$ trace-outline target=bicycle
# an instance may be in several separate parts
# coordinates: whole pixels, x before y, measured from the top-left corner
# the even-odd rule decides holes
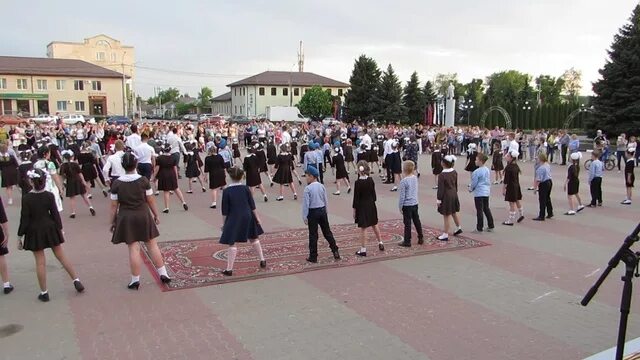
[[[614,170],[616,166],[616,158],[615,154],[609,154],[608,158],[604,160],[604,168],[608,171]],[[584,168],[588,171],[592,162],[592,159],[589,159],[584,162]],[[587,150],[588,153],[592,153],[594,151],[590,150]]]

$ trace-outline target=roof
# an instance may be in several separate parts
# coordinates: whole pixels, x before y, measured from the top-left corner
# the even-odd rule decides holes
[[[48,47],[53,44],[62,44],[79,45],[83,45],[88,44],[89,40],[94,39],[99,37],[103,37],[108,39],[114,42],[117,42],[121,44],[120,46],[124,48],[135,48],[132,46],[126,45],[122,45],[120,40],[118,40],[105,34],[98,34],[96,35],[91,37],[85,38],[83,42],[79,42],[57,41],[52,41],[46,46]]]
[[[227,85],[230,87],[244,85],[276,85],[285,86],[289,85],[296,86],[308,86],[319,85],[325,87],[349,87],[349,84],[318,75],[314,73],[306,72],[271,71],[267,71]]]
[[[214,102],[231,101],[232,98],[231,91],[228,92],[213,98],[211,101]]]
[[[0,56],[0,74],[7,75],[29,75],[52,76],[70,76],[83,77],[106,78],[122,78],[123,74],[81,60],[69,59],[58,59],[44,58],[24,57]]]

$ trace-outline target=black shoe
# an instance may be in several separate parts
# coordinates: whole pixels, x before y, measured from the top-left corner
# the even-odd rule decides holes
[[[233,273],[232,270],[223,270],[222,273],[225,276],[232,276]]]
[[[129,284],[128,284],[127,288],[131,290],[138,290],[141,282],[137,281]]]
[[[212,209],[216,209],[217,207],[217,205],[211,205],[210,208]]]
[[[77,280],[73,282],[73,284],[75,288],[78,293],[82,293],[85,289],[82,283],[78,280]]]
[[[273,187],[274,185],[274,184],[272,181],[270,184],[270,187]]]
[[[108,195],[107,191],[103,189],[102,192],[104,196],[105,197],[109,196]]]
[[[298,180],[300,186],[301,184],[302,186],[302,181],[300,180]]]
[[[378,247],[380,251],[384,251],[385,249],[384,244],[380,243],[379,242]]]
[[[362,251],[358,250],[355,254],[357,256],[364,257],[368,256],[367,255],[366,251]]]
[[[405,247],[411,247],[411,244],[412,243],[403,241],[398,243],[398,246]]]
[[[602,205],[603,207],[603,203],[601,202],[599,202],[597,206],[601,207]]]
[[[96,212],[94,208],[89,208],[91,215],[94,216],[96,215]]]
[[[268,197],[266,196],[264,196],[264,202],[268,202]]]
[[[204,194],[206,191],[206,190],[203,186],[202,191]]]
[[[522,222],[525,218],[522,214],[517,220],[518,223]]]
[[[165,208],[162,212],[166,214],[168,214],[169,213],[169,209],[167,208]]]
[[[260,261],[260,265],[259,263],[260,268],[264,268],[263,269],[267,267],[267,263],[266,260],[264,260]]]
[[[188,190],[187,193],[189,194],[193,194],[193,191],[192,190]]]
[[[76,214],[74,213],[70,215],[71,220],[72,219],[75,219],[76,218]]]
[[[347,194],[350,194],[351,190],[351,187],[349,187],[347,191]]]
[[[297,194],[294,194],[294,195],[293,199],[296,200],[297,200]]]
[[[416,242],[420,245],[423,245],[424,243],[424,238],[425,237],[421,236],[419,238],[418,236],[418,241]]]
[[[543,217],[537,217],[532,219],[534,221],[545,221],[545,218]]]
[[[456,236],[462,233],[464,231],[461,229],[456,230],[453,234],[455,236]]]
[[[189,209],[187,204],[185,203],[183,203],[183,208],[185,211],[189,211],[187,210]]]
[[[333,251],[333,256],[335,260],[340,260],[341,258],[339,253],[338,250],[334,250],[336,251]]]
[[[14,289],[13,285],[9,285],[9,287],[4,287],[4,294],[10,294]]]
[[[509,222],[506,222],[506,221],[502,223],[503,225],[510,226],[514,226],[514,224]]]
[[[587,207],[594,208],[596,207],[596,204],[591,204],[587,205]]]
[[[317,263],[317,258],[311,257],[307,257],[306,260],[308,262],[313,263]]]
[[[549,219],[553,218],[555,216],[552,214],[549,215],[548,214],[546,218]]]
[[[167,284],[171,282],[171,278],[169,278],[169,277],[165,275],[161,275],[160,278],[160,279],[163,284]]]
[[[46,293],[44,294],[40,294],[38,295],[38,299],[43,302],[48,302],[50,300],[49,295],[50,294]]]

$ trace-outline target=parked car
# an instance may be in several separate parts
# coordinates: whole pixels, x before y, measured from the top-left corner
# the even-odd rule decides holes
[[[35,122],[39,124],[47,124],[55,122],[58,120],[58,117],[54,115],[44,114],[40,114],[35,117],[31,117],[30,120]]]
[[[96,123],[94,118],[90,118],[86,119],[83,115],[79,114],[68,114],[63,117],[62,120],[63,123],[69,125],[74,125],[79,123],[83,124],[87,123],[94,124]]]
[[[28,118],[23,118],[18,116],[12,115],[0,115],[0,126],[4,126],[7,125],[11,126],[12,125],[27,124],[29,120]]]
[[[231,117],[230,121],[233,122],[237,123],[242,124],[250,123],[251,121],[249,118],[243,115],[236,115]]]
[[[218,126],[223,125],[225,124],[225,120],[223,117],[219,116],[211,116],[209,117],[203,118],[202,117],[198,124],[205,124]]]
[[[114,116],[110,117],[106,120],[108,124],[113,125],[111,124],[120,125],[131,124],[131,119],[127,118],[129,117],[121,116]]]

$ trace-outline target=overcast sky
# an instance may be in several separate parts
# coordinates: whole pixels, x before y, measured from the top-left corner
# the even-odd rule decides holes
[[[437,73],[456,72],[462,82],[485,77],[495,71],[514,69],[535,75],[546,74],[558,76],[571,66],[583,72],[583,94],[591,94],[591,83],[599,77],[598,71],[603,65],[614,34],[628,19],[638,0],[437,0],[410,0],[382,1],[350,0],[295,1],[273,0],[198,1],[194,0],[168,1],[162,0],[148,1],[114,0],[98,3],[76,0],[54,1],[47,0],[15,1],[2,0],[3,30],[0,34],[0,55],[46,56],[46,45],[52,41],[81,42],[84,38],[103,33],[136,48],[138,66],[203,74],[196,76],[138,68],[135,86],[144,98],[153,95],[154,86],[175,86],[195,97],[201,86],[210,86],[218,96],[226,91],[225,84],[267,70],[296,71],[298,41],[305,41],[305,70],[348,82],[355,58],[364,53],[376,59],[382,70],[391,62],[404,84],[415,69],[423,81],[432,80]]]

